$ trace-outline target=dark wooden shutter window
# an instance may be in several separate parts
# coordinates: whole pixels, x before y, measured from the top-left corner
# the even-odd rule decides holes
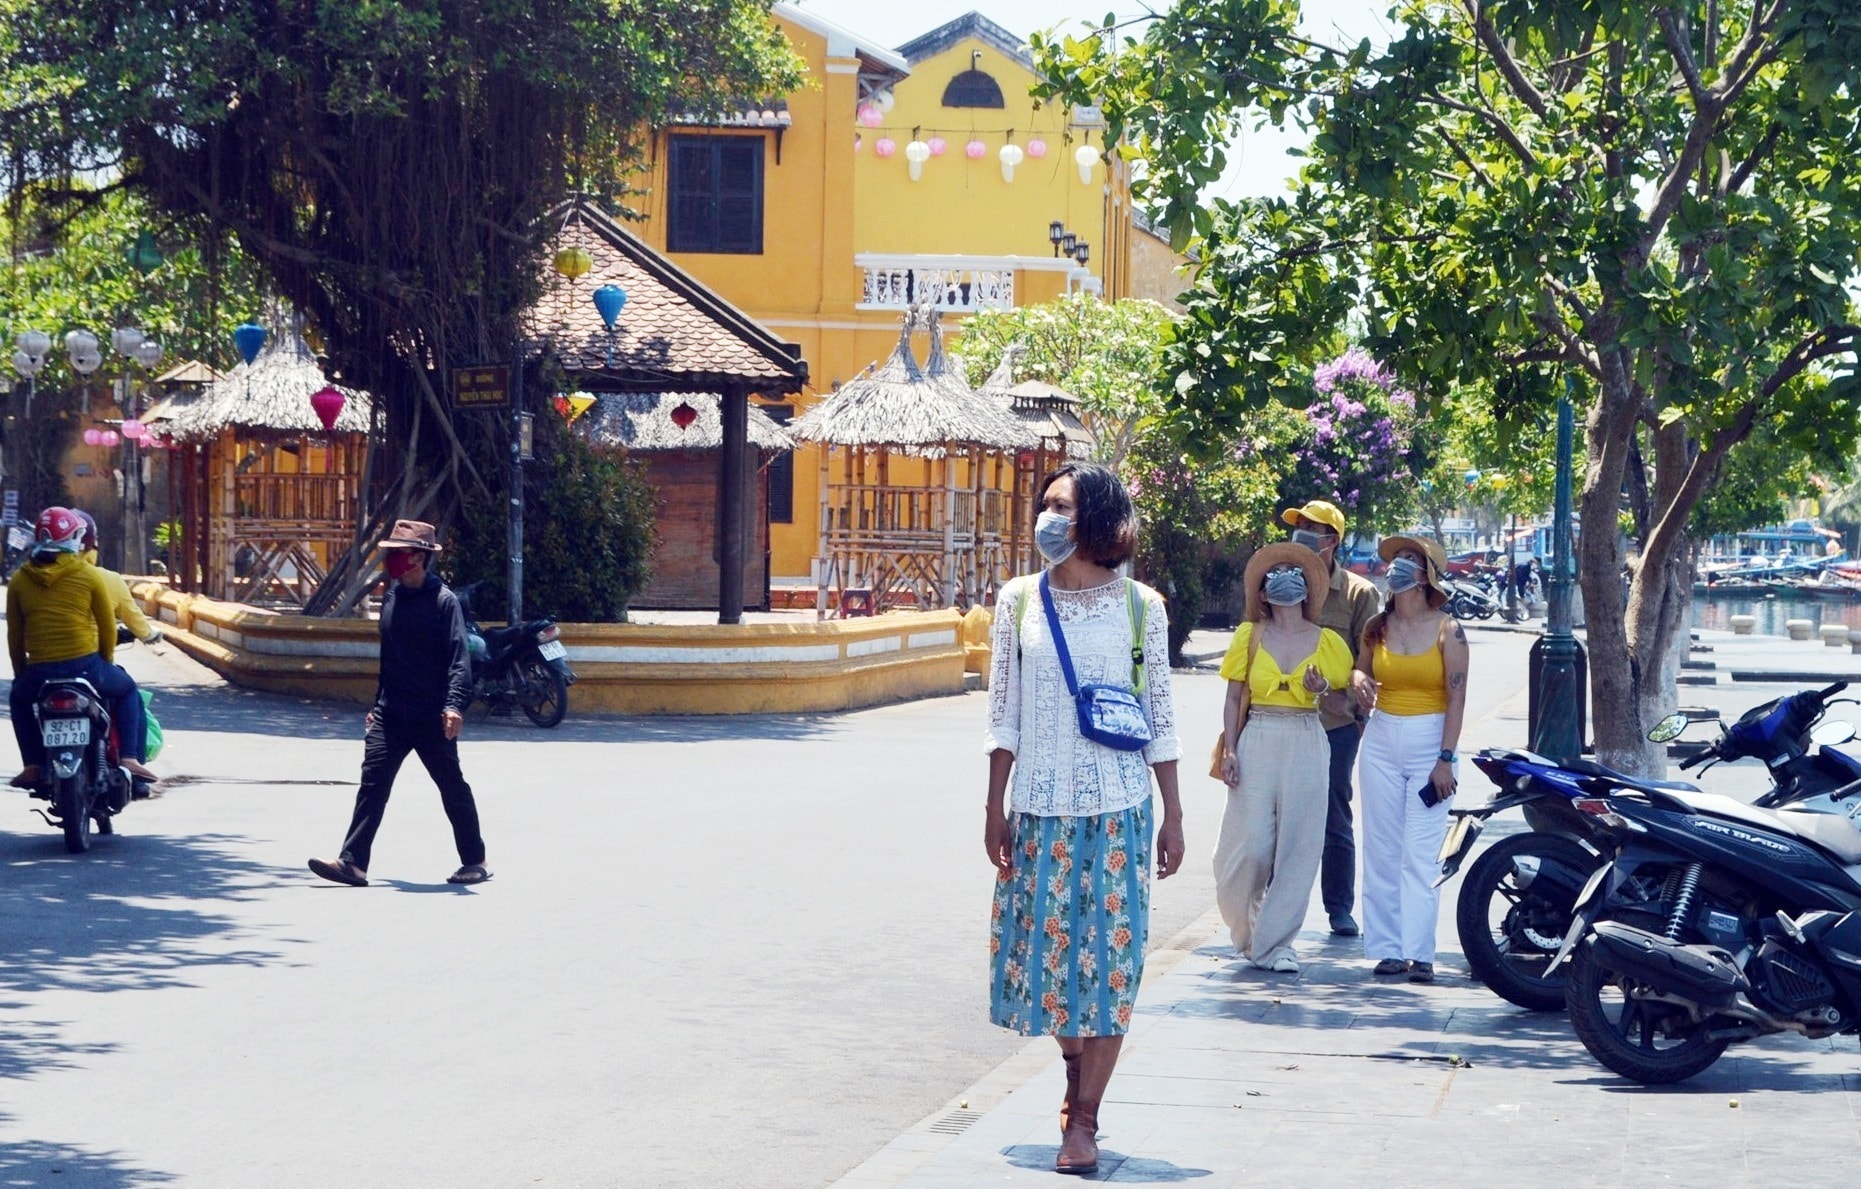
[[[771,523],[793,524],[794,451],[785,450],[776,454],[770,461],[767,468],[767,495],[768,518]],[[785,404],[760,405],[762,412],[779,425],[787,425],[792,419],[794,406]]]
[[[763,136],[670,136],[668,159],[668,250],[676,252],[761,254],[763,234]]]

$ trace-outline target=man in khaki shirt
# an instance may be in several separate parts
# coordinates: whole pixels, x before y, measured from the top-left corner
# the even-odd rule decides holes
[[[1352,773],[1361,734],[1361,723],[1345,689],[1326,694],[1319,699],[1320,718],[1330,746],[1329,804],[1320,881],[1321,894],[1333,935],[1356,936],[1360,930],[1352,914],[1355,898],[1356,855],[1352,805]],[[1335,556],[1346,530],[1345,518],[1336,504],[1316,499],[1282,513],[1282,520],[1293,528],[1292,539],[1316,551],[1330,571],[1330,591],[1320,616],[1320,626],[1336,631],[1348,641],[1354,653],[1360,649],[1364,629],[1380,609],[1380,594],[1369,580],[1348,570]]]

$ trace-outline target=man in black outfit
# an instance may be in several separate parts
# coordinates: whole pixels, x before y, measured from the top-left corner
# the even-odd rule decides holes
[[[366,717],[367,730],[361,778],[351,825],[338,861],[311,858],[308,868],[323,878],[352,886],[366,886],[371,851],[397,772],[410,750],[416,753],[440,791],[462,864],[447,882],[474,885],[490,878],[474,798],[461,772],[456,744],[470,692],[469,657],[463,616],[455,594],[427,569],[430,558],[440,550],[432,524],[402,519],[380,546],[384,568],[393,581],[384,599],[380,623],[380,674],[376,701]]]

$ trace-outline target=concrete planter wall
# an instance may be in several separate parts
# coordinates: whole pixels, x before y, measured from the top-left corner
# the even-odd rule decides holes
[[[720,714],[839,710],[963,690],[966,661],[961,616],[956,612],[896,613],[859,620],[786,624],[679,626],[628,624],[562,624],[560,630],[578,679],[570,695],[571,710],[639,714]],[[278,692],[367,703],[376,693],[379,630],[375,621],[301,618],[175,592],[147,582],[134,588],[149,615],[160,619],[173,643],[238,685]]]

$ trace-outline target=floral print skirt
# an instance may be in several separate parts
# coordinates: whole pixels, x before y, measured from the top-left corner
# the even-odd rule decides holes
[[[1144,962],[1148,923],[1153,828],[1149,799],[1128,809],[1093,816],[1050,816],[1010,813],[1014,869],[998,875],[991,914],[990,954],[991,1021],[1021,1034],[1087,1037],[1122,1035],[1128,1030]]]

